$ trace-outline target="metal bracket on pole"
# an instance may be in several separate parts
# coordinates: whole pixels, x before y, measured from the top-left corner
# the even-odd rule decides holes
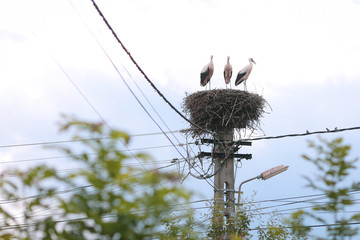
[[[235,145],[233,144],[237,145],[246,146],[251,146],[252,144],[252,142],[244,141],[222,141],[211,139],[201,139],[201,143],[205,143],[224,144]]]
[[[198,156],[199,157],[218,157],[223,158],[228,157],[232,158],[247,159],[247,160],[252,159],[252,154],[232,154],[218,153],[202,152],[200,152]]]

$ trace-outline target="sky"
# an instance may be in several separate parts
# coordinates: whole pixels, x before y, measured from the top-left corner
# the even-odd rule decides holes
[[[249,91],[263,96],[271,106],[261,121],[261,128],[254,136],[270,136],[338,128],[358,127],[360,115],[358,109],[360,82],[360,0],[270,0],[221,0],[146,1],[142,0],[103,0],[97,2],[109,22],[130,53],[153,82],[175,107],[181,110],[185,95],[204,90],[199,83],[200,72],[213,54],[215,70],[211,82],[212,89],[224,89],[223,70],[228,55],[234,71],[233,76],[248,63],[248,58],[252,57],[256,62],[247,84]],[[2,2],[0,10],[0,106],[1,118],[0,151],[0,171],[13,167],[21,167],[37,163],[55,164],[59,169],[67,169],[66,159],[53,161],[38,159],[56,157],[58,153],[44,149],[43,145],[10,147],[16,145],[68,140],[69,136],[58,132],[61,113],[92,121],[104,120],[112,127],[119,128],[133,135],[161,132],[159,128],[149,117],[124,84],[123,78],[162,129],[175,131],[189,127],[188,123],[173,111],[154,91],[131,62],[95,10],[90,0],[67,1],[51,0],[15,0]],[[318,141],[318,136],[303,137],[256,141],[253,146],[241,149],[241,153],[253,153],[253,160],[243,162],[236,172],[236,187],[241,182],[277,165],[289,165],[289,170],[267,181],[252,181],[243,186],[244,196],[250,196],[256,191],[255,200],[273,199],[313,194],[312,190],[305,187],[306,183],[302,176],[308,174],[314,174],[315,169],[301,158],[301,154],[313,154],[307,146],[307,140]],[[128,148],[135,149],[172,145],[163,134],[143,137],[134,136]],[[211,186],[202,180],[197,180],[189,176],[182,184],[195,193],[194,199],[211,199],[213,195]],[[330,140],[339,137],[352,146],[350,158],[360,157],[358,130],[321,135]],[[143,150],[149,153],[157,160],[168,160],[182,157],[174,147],[164,147]],[[195,142],[178,133],[169,137],[176,143]],[[194,156],[199,150],[198,146],[190,145],[193,150],[189,155]],[[179,148],[182,155],[186,155],[186,150]],[[33,159],[37,161],[20,161]]]

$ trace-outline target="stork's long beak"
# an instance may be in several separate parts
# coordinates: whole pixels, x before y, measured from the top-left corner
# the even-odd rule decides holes
[[[252,59],[252,61],[255,65],[257,63]]]

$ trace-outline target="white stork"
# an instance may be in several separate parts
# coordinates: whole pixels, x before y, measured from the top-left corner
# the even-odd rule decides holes
[[[231,89],[231,81],[230,81],[232,74],[232,66],[229,61],[230,57],[228,55],[227,59],[227,63],[224,68],[224,76],[226,87],[227,90],[227,84],[229,84],[230,82],[230,87]]]
[[[239,72],[235,81],[235,86],[239,85],[240,83],[244,82],[244,89],[246,92],[246,81],[248,78],[252,70],[253,65],[252,63],[256,64],[254,60],[251,58],[249,58],[249,64],[246,66],[241,70]]]
[[[201,72],[200,77],[200,85],[202,86],[206,86],[207,83],[209,83],[209,89],[210,89],[210,80],[212,76],[214,71],[213,57],[211,54],[211,59],[209,63],[205,66]]]

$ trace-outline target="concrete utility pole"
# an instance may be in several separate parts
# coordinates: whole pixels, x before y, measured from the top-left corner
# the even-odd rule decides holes
[[[214,207],[215,213],[212,222],[214,229],[223,229],[224,225],[224,216],[226,217],[226,221],[228,224],[235,210],[235,193],[234,158],[241,159],[251,159],[253,154],[235,154],[239,147],[237,146],[251,146],[251,142],[241,141],[233,142],[233,137],[234,129],[230,128],[226,129],[218,130],[215,134],[213,139],[202,139],[201,143],[213,143],[214,145],[212,153],[206,152],[200,152],[199,157],[212,157],[214,164]],[[220,239],[227,238],[224,236],[220,236]]]
[[[214,143],[213,151],[211,155],[213,157],[215,174],[214,177],[214,202],[216,214],[213,219],[213,225],[219,228],[223,228],[224,224],[224,215],[228,224],[235,210],[235,189],[234,162],[234,158],[243,159],[251,159],[253,154],[234,154],[238,149],[239,145],[251,146],[251,142],[237,141],[236,144],[233,140],[234,134],[234,128],[224,128],[217,131],[214,136],[214,140],[203,139],[202,142],[210,143]],[[202,153],[201,156],[210,156],[206,153]]]
[[[215,167],[214,186],[214,199],[216,204],[218,204],[219,210],[224,210],[224,213],[227,219],[234,210],[234,204],[235,200],[234,195],[235,190],[234,185],[235,181],[234,174],[234,165],[233,150],[231,144],[225,144],[226,142],[231,143],[233,140],[233,129],[224,129],[223,132],[216,133],[215,139],[221,143],[214,143],[213,153],[215,153],[214,162]]]

